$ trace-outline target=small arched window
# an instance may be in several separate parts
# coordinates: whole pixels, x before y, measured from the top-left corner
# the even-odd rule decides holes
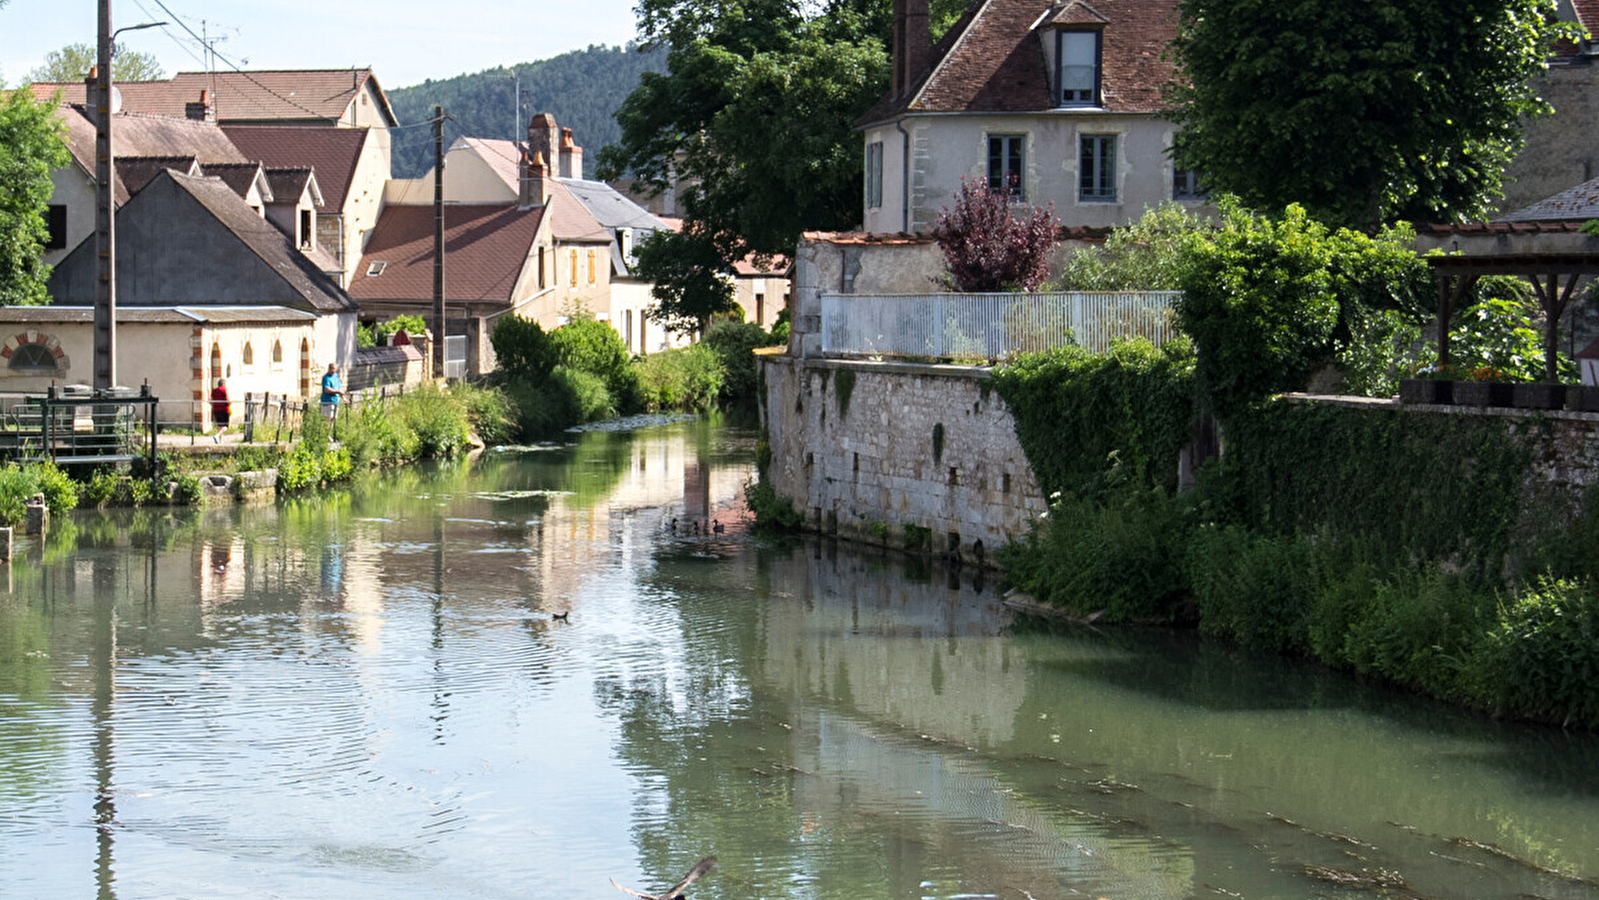
[[[272,351],[272,363],[276,365],[283,363],[283,349],[280,341],[275,340]]]
[[[245,366],[249,366],[253,365],[253,348],[251,342],[247,341],[244,346],[242,352],[242,362]]]
[[[30,344],[20,344],[12,353],[9,359],[9,368],[15,370],[55,370],[57,366],[56,358],[48,346],[41,344]]]

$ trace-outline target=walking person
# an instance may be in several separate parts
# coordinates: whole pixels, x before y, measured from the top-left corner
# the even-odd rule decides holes
[[[330,362],[321,381],[321,391],[320,400],[322,413],[331,423],[336,417],[341,397],[345,394],[336,363]]]
[[[216,385],[210,395],[212,417],[215,428],[212,440],[219,444],[221,435],[229,427],[230,415],[230,403],[225,378],[218,378]]]

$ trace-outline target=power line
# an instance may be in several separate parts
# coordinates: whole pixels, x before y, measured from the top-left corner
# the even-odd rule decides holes
[[[318,118],[323,118],[325,113],[310,109],[295,101],[267,87],[238,65],[208,44],[202,36],[197,34],[160,0],[151,0],[171,17],[193,38],[200,41],[214,58],[219,59],[247,80],[265,92],[291,106]]]

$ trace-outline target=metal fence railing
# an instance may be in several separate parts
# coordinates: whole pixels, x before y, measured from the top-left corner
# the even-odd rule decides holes
[[[823,293],[821,323],[822,352],[826,355],[977,359],[998,360],[1072,344],[1102,353],[1115,338],[1144,337],[1157,345],[1173,338],[1172,307],[1178,291],[1101,293],[1075,292],[1036,293],[883,295]]]

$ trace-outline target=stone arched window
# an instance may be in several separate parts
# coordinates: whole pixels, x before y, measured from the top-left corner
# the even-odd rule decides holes
[[[9,358],[8,367],[13,370],[38,372],[47,370],[52,372],[57,369],[57,360],[51,349],[44,344],[24,343],[15,348]]]
[[[253,348],[251,342],[246,341],[242,351],[242,363],[246,366],[253,366]]]
[[[275,365],[280,365],[283,361],[283,348],[280,340],[274,340],[271,362]]]

